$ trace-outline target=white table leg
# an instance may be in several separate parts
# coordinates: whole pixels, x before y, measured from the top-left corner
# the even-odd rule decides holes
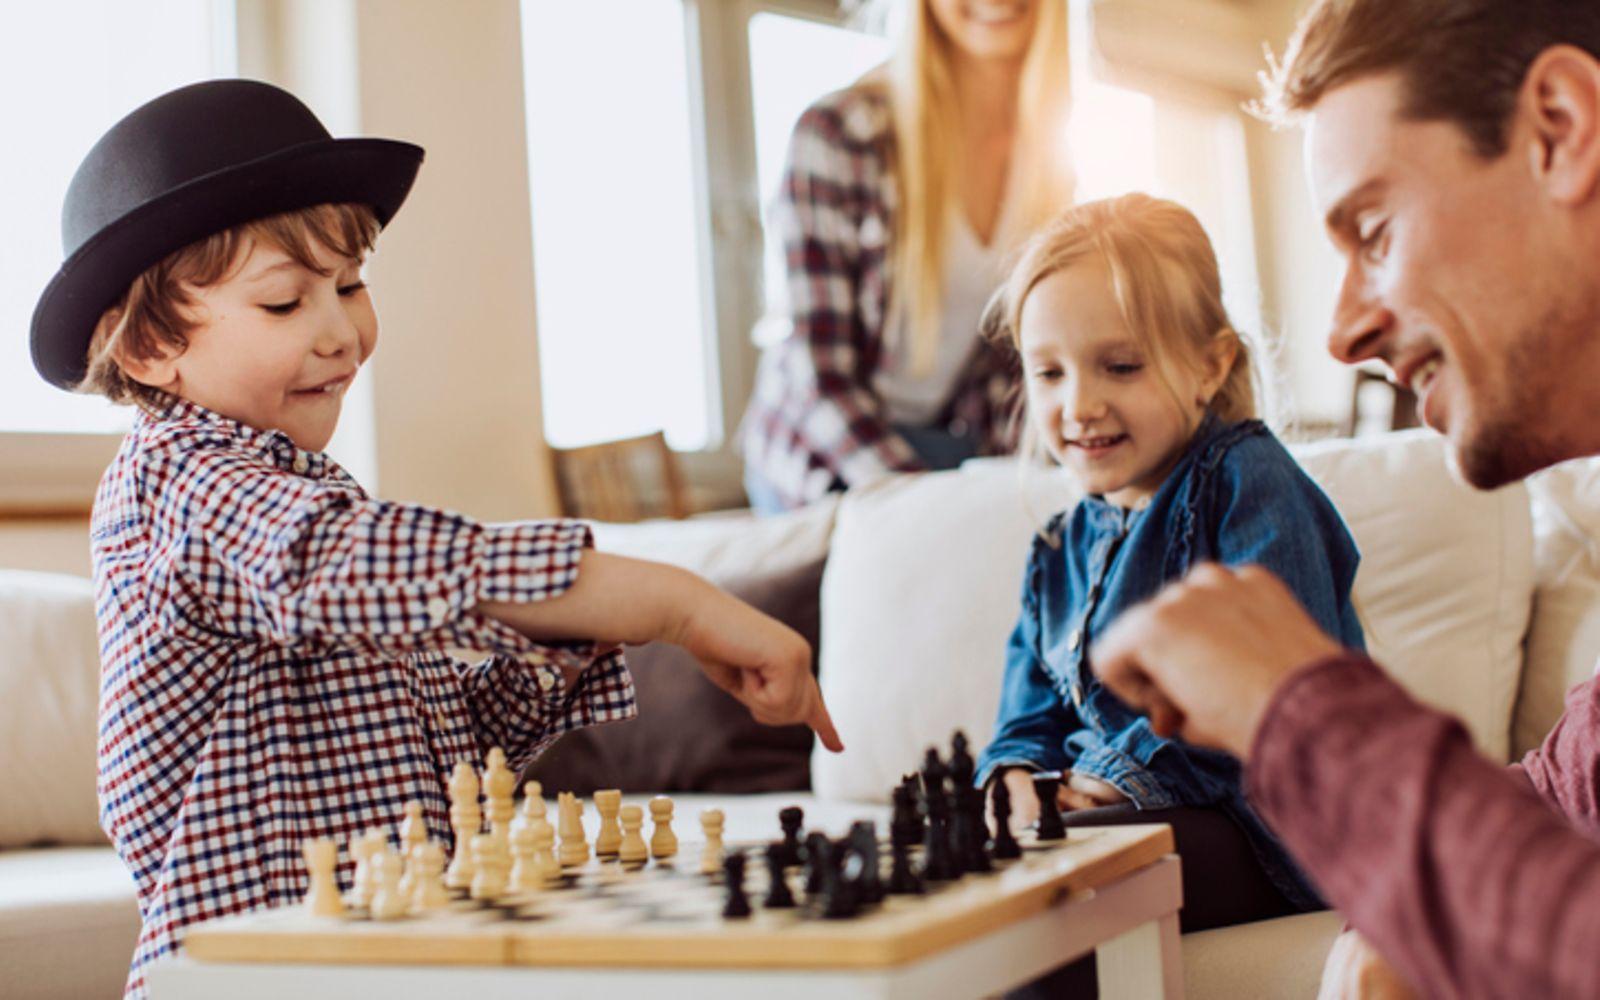
[[[1169,914],[1131,930],[1096,948],[1100,1000],[1144,1000],[1149,997],[1164,1000],[1183,1000],[1183,986],[1179,927],[1177,914]]]

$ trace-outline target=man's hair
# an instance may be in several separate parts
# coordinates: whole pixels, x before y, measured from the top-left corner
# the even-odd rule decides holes
[[[153,359],[169,351],[183,352],[196,325],[192,318],[194,300],[188,289],[208,287],[233,273],[246,249],[259,244],[281,250],[299,264],[324,276],[331,273],[317,263],[315,247],[319,245],[344,257],[359,259],[373,247],[379,227],[372,209],[362,204],[325,204],[255,220],[215,234],[174,252],[141,274],[99,320],[88,348],[86,377],[74,388],[80,392],[99,394],[119,403],[132,403],[148,409],[159,405],[164,394],[129,377],[118,358]]]
[[[1553,45],[1571,44],[1600,59],[1600,4],[1593,0],[1318,0],[1300,21],[1281,60],[1274,60],[1262,77],[1266,93],[1253,109],[1264,118],[1278,124],[1292,123],[1313,107],[1332,89],[1364,76],[1395,71],[1402,81],[1401,114],[1412,121],[1447,121],[1460,127],[1479,156],[1491,160],[1506,151],[1506,128],[1527,70],[1540,53]]]

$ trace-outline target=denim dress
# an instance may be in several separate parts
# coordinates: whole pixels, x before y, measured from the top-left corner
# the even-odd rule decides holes
[[[1257,420],[1229,423],[1207,416],[1183,456],[1148,504],[1137,510],[1123,509],[1094,494],[1055,517],[1033,544],[1024,579],[1021,614],[1008,642],[1004,680],[994,738],[979,757],[977,780],[983,784],[999,765],[1077,772],[1113,785],[1141,810],[1186,806],[1222,808],[1242,827],[1264,871],[1290,902],[1305,911],[1322,907],[1319,894],[1244,800],[1240,763],[1233,755],[1155,736],[1146,717],[1132,710],[1100,683],[1086,659],[1092,641],[1126,609],[1145,600],[1200,562],[1261,565],[1284,581],[1323,630],[1349,648],[1364,649],[1363,633],[1349,596],[1360,555],[1336,508],[1266,427]]]

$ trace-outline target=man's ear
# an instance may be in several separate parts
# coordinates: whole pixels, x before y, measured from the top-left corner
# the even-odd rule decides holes
[[[1519,112],[1531,124],[1530,166],[1546,190],[1558,203],[1572,205],[1590,200],[1600,185],[1600,60],[1572,45],[1555,45],[1543,51],[1529,67],[1519,99]]]
[[[152,388],[167,389],[174,387],[178,380],[177,360],[183,352],[182,348],[161,341],[154,346],[155,353],[151,356],[133,357],[123,345],[118,345],[114,354],[117,364],[127,376],[135,381]]]

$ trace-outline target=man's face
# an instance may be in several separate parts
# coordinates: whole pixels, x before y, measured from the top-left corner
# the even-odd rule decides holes
[[[1417,393],[1423,421],[1448,437],[1463,478],[1482,489],[1496,487],[1574,454],[1574,423],[1593,422],[1592,393],[1580,365],[1596,321],[1591,262],[1579,263],[1568,241],[1573,223],[1542,197],[1531,155],[1529,126],[1514,117],[1509,152],[1489,161],[1475,154],[1461,130],[1452,123],[1404,121],[1398,116],[1400,85],[1395,75],[1365,77],[1332,90],[1315,106],[1305,143],[1314,200],[1346,265],[1329,340],[1330,353],[1347,364],[1381,358],[1398,382]]]

